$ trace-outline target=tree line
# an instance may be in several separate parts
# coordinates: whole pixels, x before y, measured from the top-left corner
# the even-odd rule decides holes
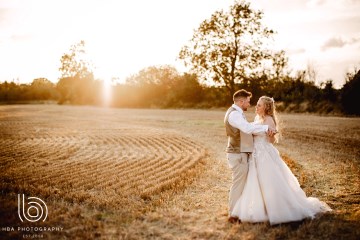
[[[344,86],[340,89],[334,89],[332,81],[329,80],[319,86],[315,84],[315,71],[311,68],[291,74],[287,67],[288,60],[285,51],[274,51],[269,48],[274,31],[264,26],[262,22],[263,12],[251,9],[250,4],[241,0],[235,0],[228,10],[219,10],[213,13],[209,19],[205,19],[194,32],[192,38],[181,49],[178,56],[190,70],[186,73],[180,73],[173,67],[168,65],[158,66],[150,66],[127,78],[125,83],[116,83],[109,86],[104,85],[103,81],[94,77],[92,64],[83,57],[86,53],[84,40],[70,47],[70,51],[61,57],[60,78],[55,85],[46,79],[36,79],[30,84],[18,84],[5,82],[0,85],[0,101],[5,102],[37,100],[52,100],[62,104],[68,103],[72,104],[103,105],[114,107],[165,108],[199,108],[226,107],[232,103],[232,94],[241,87],[253,92],[253,100],[264,95],[273,96],[277,103],[277,107],[279,111],[306,112],[360,114],[358,105],[359,99],[359,85],[360,71],[355,70],[347,74]]]
[[[31,101],[55,101],[61,104],[92,105],[103,106],[105,94],[111,95],[111,101],[105,104],[110,107],[133,108],[219,108],[229,106],[232,102],[228,95],[228,89],[223,86],[208,86],[201,84],[196,75],[187,73],[179,73],[174,67],[166,65],[164,66],[154,66],[143,69],[127,79],[125,83],[112,85],[106,93],[103,81],[95,79],[93,75],[68,77],[60,79],[56,84],[44,78],[35,79],[29,84],[17,84],[13,82],[6,82],[0,83],[0,101],[4,103],[13,103]],[[265,75],[247,82],[236,84],[234,90],[244,88],[252,92],[254,101],[262,95],[272,96],[275,100],[279,111],[296,112],[339,113],[360,115],[360,109],[358,104],[360,100],[360,71],[348,73],[346,82],[341,89],[335,89],[331,80],[319,86],[305,78],[305,72],[298,73],[295,77],[286,76],[280,79],[270,79]]]

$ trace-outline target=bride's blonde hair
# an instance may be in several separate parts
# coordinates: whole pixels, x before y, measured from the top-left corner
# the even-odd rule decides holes
[[[263,118],[266,116],[270,116],[274,120],[275,126],[278,132],[275,136],[275,141],[278,142],[281,135],[281,128],[280,123],[277,112],[276,113],[276,108],[274,99],[267,96],[263,96],[259,98],[264,104],[264,110],[265,116],[259,116],[260,120],[262,121],[266,120]]]

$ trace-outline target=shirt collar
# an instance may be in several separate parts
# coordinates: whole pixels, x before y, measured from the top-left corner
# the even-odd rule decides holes
[[[238,106],[236,104],[232,104],[233,109],[234,108],[242,114],[244,113],[242,109]]]

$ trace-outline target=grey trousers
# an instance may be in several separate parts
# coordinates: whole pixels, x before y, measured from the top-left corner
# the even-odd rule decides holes
[[[229,198],[229,216],[231,216],[231,214],[236,203],[236,202],[240,197],[244,188],[247,177],[248,171],[248,162],[249,154],[247,153],[239,153],[241,154],[233,153],[227,153],[227,157],[228,163],[229,166],[232,171],[232,184],[230,189]]]

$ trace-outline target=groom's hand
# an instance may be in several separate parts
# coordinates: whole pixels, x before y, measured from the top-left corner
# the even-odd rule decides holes
[[[274,128],[269,128],[267,133],[269,137],[273,137],[278,131]]]

